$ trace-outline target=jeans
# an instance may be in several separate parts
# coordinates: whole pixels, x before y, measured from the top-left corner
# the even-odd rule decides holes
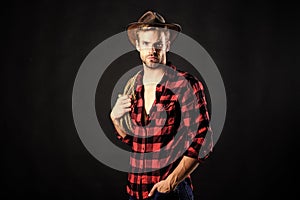
[[[151,197],[144,200],[194,200],[194,198],[193,193],[191,188],[185,180],[178,184],[178,185],[174,190],[174,191],[167,193],[161,193],[157,191],[155,191],[154,195]],[[138,200],[134,197],[130,196],[129,199],[130,200]]]

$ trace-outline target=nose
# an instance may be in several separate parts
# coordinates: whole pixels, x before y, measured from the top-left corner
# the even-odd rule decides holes
[[[149,53],[156,53],[157,49],[156,51],[156,48],[153,46],[149,48]]]

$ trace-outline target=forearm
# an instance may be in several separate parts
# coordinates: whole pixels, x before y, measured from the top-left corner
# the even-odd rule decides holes
[[[121,128],[119,119],[117,119],[111,114],[110,113],[110,117],[116,130],[123,139],[126,135],[126,132]]]
[[[199,164],[199,161],[196,159],[190,157],[184,156],[180,162],[173,172],[167,177],[166,181],[170,183],[171,189],[173,189],[182,181],[196,169]]]

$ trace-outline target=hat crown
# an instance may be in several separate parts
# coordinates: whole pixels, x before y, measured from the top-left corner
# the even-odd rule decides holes
[[[155,12],[149,11],[145,13],[138,21],[138,22],[143,23],[162,23],[162,24],[166,23],[164,18],[159,14]]]
[[[135,46],[137,38],[137,31],[138,29],[142,29],[145,27],[157,27],[161,28],[168,29],[170,34],[169,39],[172,43],[174,41],[178,34],[181,30],[181,26],[177,24],[173,23],[167,23],[163,17],[159,14],[156,12],[150,11],[148,11],[142,15],[137,22],[135,22],[128,24],[126,28],[128,37],[131,43]]]

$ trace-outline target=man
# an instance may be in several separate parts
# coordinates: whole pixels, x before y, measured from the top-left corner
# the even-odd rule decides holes
[[[132,154],[130,160],[131,171],[128,175],[128,180],[127,191],[131,200],[138,199],[193,199],[192,184],[190,175],[193,171],[208,155],[212,147],[211,141],[207,139],[207,133],[211,133],[209,126],[209,119],[203,87],[200,81],[188,73],[177,70],[175,66],[167,62],[166,54],[169,50],[172,43],[181,29],[180,25],[167,23],[161,15],[152,11],[148,11],[136,22],[132,23],[127,26],[127,31],[130,42],[134,45],[139,52],[140,58],[143,64],[143,69],[135,76],[133,81],[134,93],[129,95],[119,95],[115,105],[112,110],[110,116],[116,130],[117,137],[132,147]],[[121,125],[120,121],[128,112],[131,118],[132,128],[125,128]]]

